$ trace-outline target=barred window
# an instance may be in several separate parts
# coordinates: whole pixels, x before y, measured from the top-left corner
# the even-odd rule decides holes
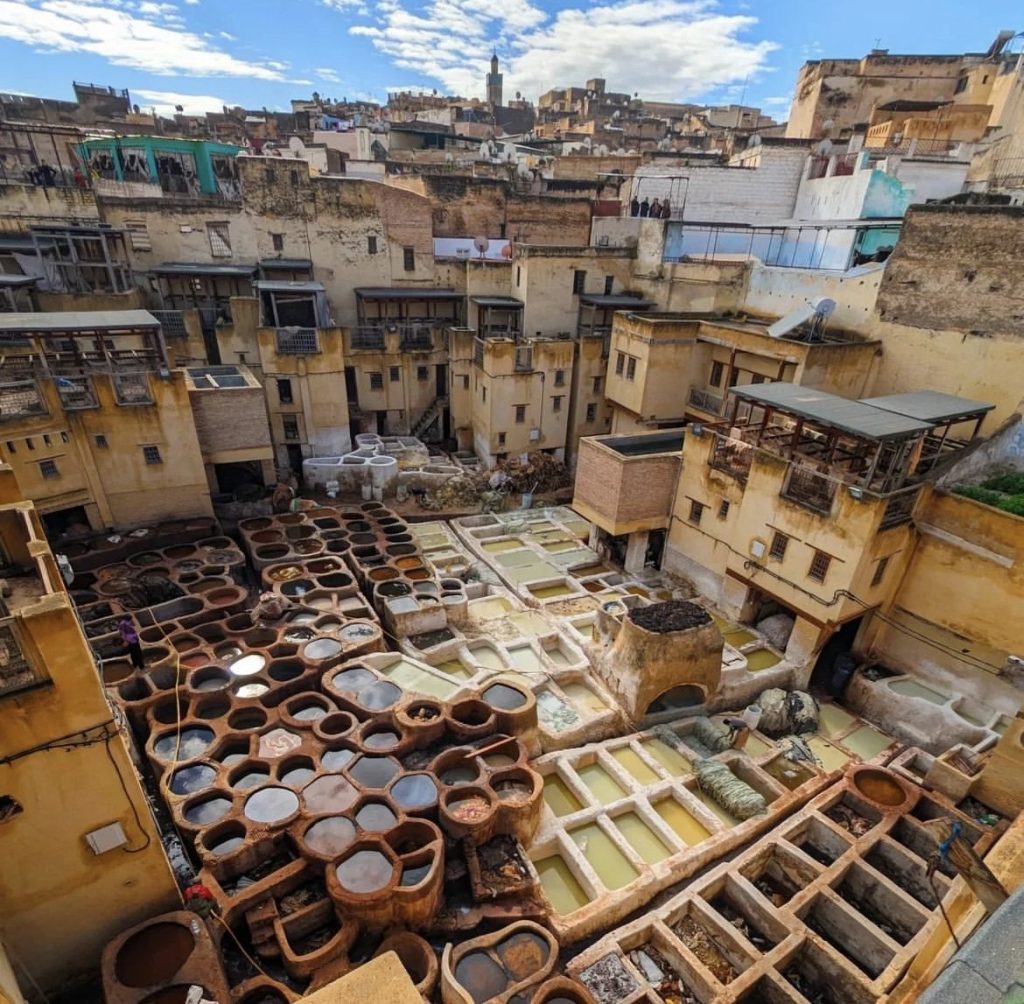
[[[785,556],[787,547],[789,540],[788,536],[780,532],[776,531],[774,534],[769,551],[769,556],[776,560],[783,560]]]
[[[816,550],[812,558],[808,572],[808,576],[813,580],[819,582],[824,582],[830,567],[832,558],[828,554]]]
[[[695,500],[691,500],[689,514],[688,518],[690,522],[696,525],[700,524],[705,508],[704,504]]]
[[[383,390],[383,375],[379,372],[371,372],[369,375],[369,385],[371,390]]]
[[[890,558],[889,556],[885,556],[878,561],[873,575],[871,581],[871,586],[876,586],[881,584],[886,573]]]
[[[145,462],[148,465],[156,465],[164,463],[158,445],[144,445],[142,449]]]
[[[50,459],[40,461],[39,466],[42,477],[47,478],[56,478],[60,476],[60,472],[55,460]]]
[[[730,502],[726,499],[721,499],[718,510],[718,518],[722,520],[727,519],[730,508]]]
[[[286,440],[299,440],[300,438],[298,418],[294,416],[284,416],[282,419],[283,435]]]

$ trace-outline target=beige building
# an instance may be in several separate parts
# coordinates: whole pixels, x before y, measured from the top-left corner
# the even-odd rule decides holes
[[[23,498],[11,466],[0,466],[0,536],[10,590],[2,605],[0,625],[4,657],[0,675],[0,759],[4,762],[0,795],[0,997],[20,1002],[19,981],[27,994],[51,993],[92,972],[105,943],[123,929],[180,904],[177,886],[124,737],[111,715],[98,670],[33,504]]]
[[[0,457],[14,469],[25,496],[34,502],[52,530],[74,523],[97,527],[129,528],[174,517],[212,515],[209,484],[184,373],[171,369],[158,321],[146,311],[100,312],[0,314],[0,329],[16,348],[5,358],[0,416]]]

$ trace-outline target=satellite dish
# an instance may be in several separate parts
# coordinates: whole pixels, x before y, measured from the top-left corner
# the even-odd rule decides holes
[[[833,146],[832,141],[826,138],[820,141],[815,148],[816,153],[821,156],[829,156]]]
[[[484,257],[489,247],[489,239],[485,236],[479,236],[474,238],[474,247],[480,254],[481,259]]]

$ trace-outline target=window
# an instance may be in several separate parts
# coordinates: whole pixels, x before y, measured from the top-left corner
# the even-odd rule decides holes
[[[554,370],[554,386],[559,387],[563,387],[565,384],[565,371],[561,369]]]
[[[525,423],[526,413],[526,405],[515,405],[515,421],[517,424],[521,424]]]
[[[828,572],[832,558],[829,555],[823,552],[815,550],[808,572],[808,576],[813,580],[819,582],[824,582]]]
[[[603,379],[600,375],[593,378],[593,394],[600,394],[601,392]]]
[[[276,383],[279,402],[282,404],[293,404],[293,395],[291,379],[277,379]]]
[[[148,233],[148,228],[145,220],[125,220],[125,228],[128,232],[132,250],[141,251],[148,251],[152,249],[151,239]]]
[[[623,374],[625,363],[625,355],[621,352],[617,352],[616,359],[615,373],[620,376]]]
[[[470,381],[468,375],[462,375],[462,386],[464,391],[469,391],[469,386]]]
[[[429,371],[427,366],[417,366],[417,381],[424,381],[428,380],[429,376]]]
[[[211,253],[212,257],[231,257],[232,253],[229,222],[211,222],[206,224]]]
[[[48,447],[52,446],[51,438],[49,434],[43,434],[44,446]]]
[[[284,235],[279,233],[272,233],[271,236],[273,250],[279,252],[284,250]]]
[[[765,382],[765,377],[761,374],[756,373],[752,375],[751,382],[753,384],[761,384]]]
[[[572,289],[573,295],[579,295],[585,292],[586,270],[574,270],[573,275],[573,280]]]
[[[283,435],[285,440],[300,440],[298,417],[293,416],[283,416],[282,421]]]
[[[60,474],[56,461],[51,459],[47,459],[39,463],[40,474],[45,478],[55,478],[60,476]]]
[[[703,503],[691,499],[688,520],[695,525],[699,525],[706,507]]]
[[[604,295],[610,295],[613,293],[614,281],[614,276],[606,276],[604,282]]]
[[[96,447],[100,449],[107,449],[109,445],[105,434],[96,434],[94,438]]]
[[[155,445],[146,445],[142,447],[144,459],[147,465],[155,465],[163,463],[159,447]]]
[[[962,93],[968,86],[968,76],[961,76],[957,82],[954,93],[957,94]]]
[[[376,254],[378,249],[377,238],[374,234],[367,237],[367,250],[368,254],[372,255]]]
[[[62,443],[66,444],[69,443],[70,438],[67,432],[63,431],[60,434]]]
[[[369,385],[371,390],[383,390],[383,378],[381,372],[371,372],[369,375]]]
[[[389,369],[389,378],[391,382],[400,382],[400,376],[401,374],[400,367],[396,366],[391,366]]]
[[[552,410],[555,412],[560,412],[562,409],[563,395],[557,395],[552,397]]]
[[[516,286],[520,288],[521,282],[521,266],[517,266],[516,271]]]
[[[784,559],[789,539],[787,535],[775,530],[769,551],[769,557],[780,561]]]
[[[586,406],[586,420],[588,423],[596,420],[597,414],[597,406],[592,403]]]
[[[636,365],[637,360],[631,356],[628,360],[626,371],[626,379],[631,381],[635,379]]]
[[[31,437],[27,437],[25,441],[27,447],[30,451],[35,450],[35,445],[34,441]]]
[[[498,446],[506,446],[506,432],[498,432]]]
[[[712,363],[710,376],[709,379],[709,385],[715,387],[720,387],[722,383],[723,373],[723,363],[716,361]]]
[[[890,558],[888,555],[879,560],[876,566],[870,585],[875,586],[881,584],[885,575]]]
[[[14,441],[6,441],[6,448],[9,453],[13,454],[17,453]]]
[[[485,384],[481,389],[482,391],[482,402],[486,404],[487,396],[487,388]]]
[[[404,271],[415,271],[415,253],[413,247],[403,247],[403,255]]]
[[[719,520],[725,520],[728,516],[730,508],[730,502],[726,499],[722,499],[720,502],[717,515]]]
[[[299,183],[299,174],[297,170],[291,170],[289,173],[289,177],[290,183],[292,187],[298,187]]]

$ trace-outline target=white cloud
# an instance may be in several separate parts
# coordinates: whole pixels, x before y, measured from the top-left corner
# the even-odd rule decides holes
[[[229,32],[221,31],[217,35],[222,39],[229,41],[236,41],[237,37]]]
[[[340,11],[353,10],[364,15],[369,14],[369,10],[364,0],[320,0],[324,6]]]
[[[132,99],[144,109],[155,108],[159,115],[173,117],[176,111],[176,106],[181,105],[186,115],[202,115],[208,112],[221,112],[226,103],[219,97],[207,95],[191,95],[174,92],[143,89],[131,89]]]
[[[264,61],[247,61],[233,56],[186,29],[175,6],[164,3],[142,2],[130,13],[119,0],[0,0],[0,37],[23,43],[38,51],[55,52],[83,52],[102,57],[114,65],[131,67],[162,75],[250,77],[275,81],[283,80],[286,64]]]
[[[528,0],[428,0],[424,8],[414,11],[407,0],[380,0],[375,24],[350,27],[351,34],[368,38],[379,51],[391,57],[396,66],[434,78],[448,90],[468,96],[481,94],[492,46],[503,55],[506,98],[519,90],[534,97],[555,86],[579,85],[590,77],[606,78],[610,90],[636,92],[650,99],[675,100],[691,99],[764,71],[768,54],[776,48],[775,43],[747,41],[741,36],[758,22],[749,15],[719,13],[712,0],[628,0],[616,3],[603,0],[587,8],[567,8],[552,16]]]
[[[323,67],[319,68],[315,68],[315,72],[319,78],[325,81],[333,83],[340,83],[341,79],[337,71],[331,68]]]
[[[792,103],[792,96],[773,96],[761,99],[761,105],[765,107],[772,107],[779,108],[783,107],[788,108]]]

